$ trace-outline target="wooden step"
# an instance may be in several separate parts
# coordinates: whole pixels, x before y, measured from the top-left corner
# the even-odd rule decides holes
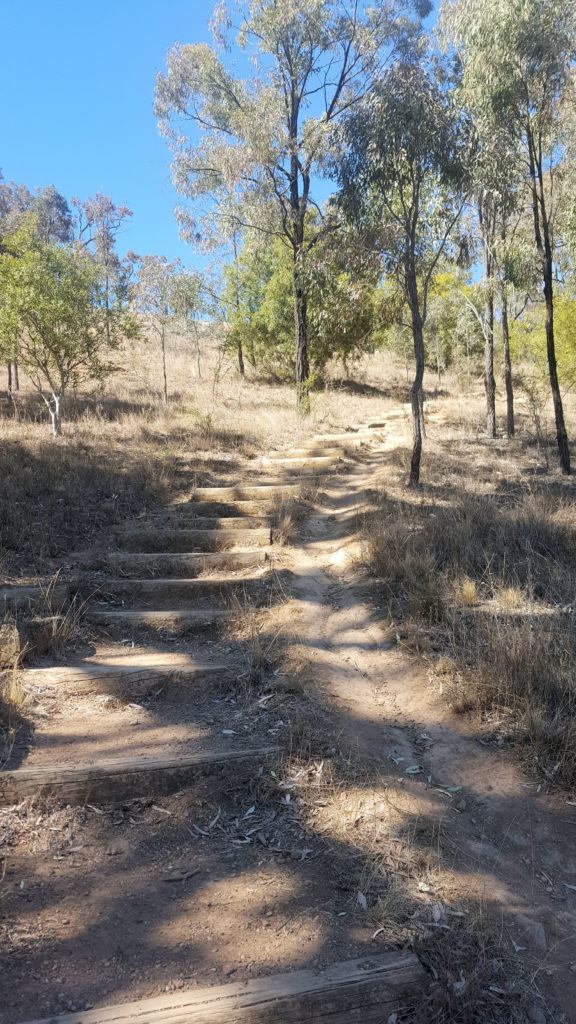
[[[208,664],[183,659],[175,663],[141,664],[130,662],[126,664],[106,664],[86,661],[79,665],[23,670],[18,681],[24,686],[42,687],[49,686],[77,694],[105,693],[117,696],[146,694],[160,685],[164,687],[169,684],[194,684],[206,682],[216,683],[231,676],[231,669],[218,663]]]
[[[245,598],[253,604],[264,604],[269,600],[273,576],[261,572],[257,575],[249,574],[235,576],[226,574],[205,578],[128,578],[102,580],[90,593],[91,600],[88,607],[88,614],[98,610],[98,605],[104,601],[111,601],[113,609],[119,610],[117,602],[122,600],[126,606],[161,609],[166,607],[183,609],[204,606],[209,602],[216,608],[222,607],[236,599]]]
[[[262,528],[234,529],[168,529],[160,530],[152,528],[134,527],[130,530],[124,530],[120,536],[121,545],[131,551],[156,552],[174,552],[183,553],[197,551],[219,551],[238,546],[243,547],[258,546],[263,547],[271,544],[271,527]]]
[[[149,630],[166,632],[176,636],[181,636],[187,633],[207,633],[213,630],[217,630],[228,621],[233,620],[233,612],[223,609],[205,608],[207,609],[115,610],[89,610],[87,617],[89,622],[117,631],[120,627],[123,632]]]
[[[280,750],[277,746],[247,750],[208,752],[190,755],[168,755],[151,757],[107,759],[93,764],[57,764],[26,767],[0,773],[0,805],[14,805],[29,796],[49,795],[68,803],[107,802],[151,795],[164,795],[189,785],[206,775],[221,774],[233,768],[235,778],[248,776],[261,765],[277,758]]]
[[[53,586],[49,585],[44,586],[32,585],[12,585],[0,588],[0,616],[6,612],[41,606],[47,609],[59,609],[69,602],[70,594],[70,587],[64,583],[59,583]]]
[[[140,576],[144,573],[165,577],[169,574],[180,577],[190,578],[196,574],[227,569],[231,571],[248,568],[253,568],[266,562],[269,554],[261,547],[246,551],[190,552],[180,553],[136,552],[109,552],[107,559],[114,569],[129,575],[135,574]]]
[[[195,515],[193,509],[199,507],[202,503],[195,503],[190,511],[189,504],[171,506],[164,511],[135,520],[128,520],[118,528],[119,535],[123,537],[134,532],[149,531],[153,533],[161,528],[172,530],[213,531],[243,531],[253,532],[270,531],[270,516],[243,516],[223,517]],[[177,524],[181,519],[183,523],[182,527]]]
[[[157,516],[164,521],[172,521],[176,516],[179,522],[191,523],[196,520],[209,518],[221,520],[251,518],[263,518],[267,524],[274,516],[274,506],[267,501],[262,502],[257,500],[231,500],[227,499],[203,501],[193,496],[191,498],[168,507]],[[276,500],[276,490],[273,498]]]
[[[341,458],[347,454],[347,450],[345,445],[334,447],[312,447],[305,447],[273,451],[266,456],[263,461],[269,461],[283,460],[287,458],[294,459],[303,459],[322,457]]]
[[[233,621],[234,614],[226,608],[158,608],[121,609],[112,608],[108,610],[89,611],[87,618],[90,623],[101,628],[106,628],[106,632],[113,636],[128,634],[132,637],[141,632],[168,633],[176,638],[191,634],[199,634],[203,636],[219,630],[227,623]]]
[[[343,442],[358,447],[371,441],[378,439],[378,432],[371,430],[364,430],[350,433],[330,434],[320,434],[315,436],[314,440],[323,443],[332,444],[338,442]]]
[[[306,457],[295,457],[289,456],[270,458],[265,456],[261,461],[261,466],[265,469],[270,469],[278,467],[285,471],[297,471],[306,475],[313,474],[319,475],[336,466],[341,460],[341,456],[317,457],[310,452]]]
[[[230,502],[234,503],[238,501],[257,501],[262,502],[273,501],[279,497],[292,496],[298,496],[300,492],[299,484],[288,484],[279,482],[271,484],[249,485],[238,485],[226,487],[204,487],[196,488],[191,496],[191,500],[200,502],[213,501]]]
[[[49,1024],[308,1024],[323,1022],[328,1024],[384,1024],[397,1012],[408,1011],[420,1003],[427,989],[427,974],[415,954],[405,950],[396,950],[332,965],[323,971],[302,970],[219,986],[182,991],[127,1004],[52,1017]],[[37,1020],[28,1024],[48,1024]]]

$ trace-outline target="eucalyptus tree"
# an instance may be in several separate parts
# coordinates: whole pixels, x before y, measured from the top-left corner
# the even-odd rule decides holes
[[[422,389],[425,361],[424,334],[431,281],[441,257],[457,259],[460,252],[459,220],[468,194],[469,180],[467,169],[470,155],[470,138],[459,112],[437,83],[433,72],[417,62],[404,61],[393,64],[360,108],[348,115],[342,135],[342,156],[334,165],[342,186],[339,201],[346,214],[368,229],[380,226],[384,270],[387,278],[396,281],[408,308],[415,360],[415,374],[411,390],[413,445],[410,473],[410,486],[419,484],[423,432]]]
[[[177,45],[168,53],[167,72],[157,77],[156,109],[161,131],[168,139],[174,152],[174,179],[177,189],[192,202],[181,214],[187,222],[187,234],[202,239],[206,212],[242,232],[249,227],[280,236],[291,252],[295,343],[295,371],[298,400],[303,411],[308,408],[309,374],[307,296],[305,277],[306,256],[318,233],[308,231],[306,215],[311,205],[319,209],[313,195],[314,175],[326,159],[333,127],[364,95],[387,60],[402,48],[418,27],[418,18],[431,10],[430,0],[384,0],[373,7],[361,0],[258,0],[224,0],[217,9],[214,45]],[[231,53],[232,42],[249,56],[255,72],[249,77],[235,75]]]
[[[134,306],[137,312],[144,316],[147,324],[160,340],[163,381],[162,389],[164,401],[168,402],[167,364],[166,359],[166,341],[169,330],[174,321],[176,314],[177,293],[175,285],[178,276],[182,271],[182,264],[179,259],[169,262],[166,257],[152,254],[134,258],[134,262],[138,261],[139,267],[134,292]]]
[[[175,315],[181,322],[188,337],[193,337],[196,362],[196,376],[201,379],[201,358],[199,320],[203,316],[213,311],[214,305],[211,298],[206,277],[202,272],[196,269],[182,270],[173,277],[173,290],[171,304]]]
[[[116,204],[110,197],[97,193],[95,196],[82,201],[76,198],[71,199],[72,206],[76,208],[76,237],[77,245],[90,251],[101,270],[104,287],[105,308],[110,309],[114,301],[113,293],[124,288],[126,269],[116,249],[117,236],[124,222],[133,215],[128,207]],[[107,316],[106,323],[106,333],[109,338],[110,327]]]
[[[572,0],[443,0],[442,20],[455,45],[461,66],[463,89],[470,109],[495,130],[506,129],[525,164],[525,176],[530,195],[533,237],[540,263],[546,313],[546,335],[548,370],[554,409],[557,441],[561,470],[570,474],[570,454],[558,377],[554,332],[554,249],[555,181],[562,164],[565,143],[563,109],[572,84],[573,62],[576,51],[576,10]]]

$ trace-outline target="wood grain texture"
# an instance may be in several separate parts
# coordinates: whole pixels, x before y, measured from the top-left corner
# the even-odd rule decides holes
[[[238,751],[221,751],[189,755],[168,755],[152,758],[129,758],[109,759],[87,765],[57,764],[26,767],[11,771],[0,772],[0,805],[14,805],[30,795],[52,795],[70,804],[83,803],[89,801],[113,801],[153,794],[165,795],[208,775],[219,776],[233,768],[236,779],[248,776],[260,765],[275,760],[280,752],[278,746]]]
[[[395,951],[334,965],[322,973],[307,970],[260,978],[252,981],[178,993],[119,1006],[70,1014],[27,1024],[306,1024],[323,1021],[332,1024],[383,1024],[392,1012],[418,1001],[425,992],[427,976],[420,962],[415,955],[406,951]]]

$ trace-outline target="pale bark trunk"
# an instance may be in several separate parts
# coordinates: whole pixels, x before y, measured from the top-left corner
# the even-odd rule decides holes
[[[514,400],[510,349],[508,305],[505,289],[503,286],[501,297],[501,306],[503,349],[504,367],[505,383],[507,406],[507,437],[512,438],[515,433],[514,406]]]
[[[161,335],[162,365],[163,375],[163,394],[164,402],[168,403],[167,375],[166,364],[166,355],[165,332],[162,328]]]
[[[195,343],[196,365],[197,378],[201,380],[201,354],[200,349],[198,328],[196,323],[194,322]]]

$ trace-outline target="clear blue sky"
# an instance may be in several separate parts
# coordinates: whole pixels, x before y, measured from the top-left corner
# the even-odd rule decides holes
[[[4,4],[2,16],[2,56],[0,62],[0,167],[6,179],[25,184],[30,190],[52,184],[69,199],[74,196],[84,199],[99,192],[132,209],[134,216],[117,241],[119,250],[162,254],[171,259],[179,256],[187,266],[199,262],[194,250],[179,239],[173,208],[178,199],[170,181],[170,154],[166,142],[159,137],[153,113],[153,101],[156,73],[164,68],[167,50],[175,43],[212,41],[208,26],[215,0],[100,0],[92,4],[76,0],[13,0]]]
[[[156,73],[164,68],[167,50],[176,42],[210,41],[208,22],[214,5],[212,0],[99,0],[95,4],[74,0],[12,0],[4,5],[2,16],[2,57],[0,61],[0,167],[5,179],[21,182],[31,189],[52,184],[69,199],[73,195],[84,198],[99,192],[110,195],[117,203],[129,205],[135,215],[119,240],[119,251],[154,252],[192,264],[196,261],[193,249],[180,241],[173,211],[177,196],[170,182],[170,155],[166,142],[159,137],[153,113],[153,99]]]

